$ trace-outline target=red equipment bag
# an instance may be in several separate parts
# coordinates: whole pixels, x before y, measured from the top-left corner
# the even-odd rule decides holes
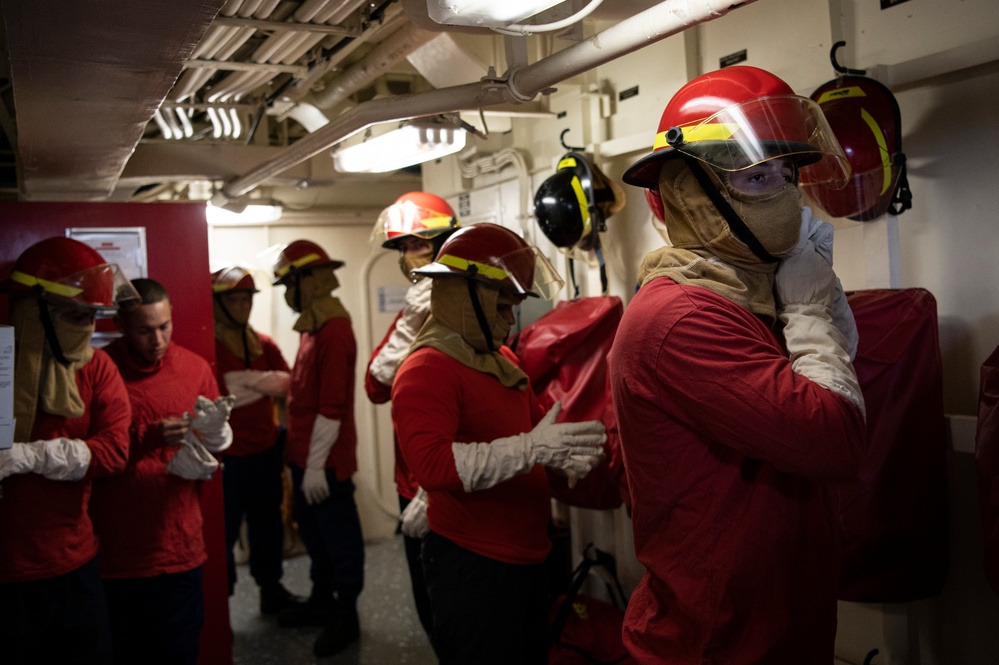
[[[859,482],[841,486],[841,521],[843,552],[839,599],[860,602],[904,602],[939,595],[946,579],[948,564],[947,432],[943,406],[942,377],[935,298],[922,288],[894,290],[867,290],[848,293],[848,300],[855,317],[859,334],[859,346],[855,366],[867,409],[868,448]]]
[[[594,547],[591,543],[586,546],[582,560],[572,573],[566,593],[557,597],[550,608],[549,617],[550,623],[549,648],[547,665],[634,665],[635,661],[631,658],[623,644],[622,630],[627,599],[616,574],[616,562],[613,556]],[[592,571],[602,572],[607,593],[614,602],[608,602],[578,592]]]
[[[984,540],[984,568],[986,577],[993,591],[999,595],[999,348],[998,346],[981,366],[979,408],[976,435],[975,461],[978,480],[980,509]]]
[[[546,410],[558,400],[563,404],[559,422],[601,420],[607,429],[607,441],[604,446],[605,459],[571,489],[562,475],[548,474],[553,496],[567,505],[595,509],[615,509],[623,503],[630,504],[616,420],[612,404],[607,359],[623,310],[620,298],[613,296],[600,296],[558,302],[554,309],[522,329],[513,347],[540,403]]]

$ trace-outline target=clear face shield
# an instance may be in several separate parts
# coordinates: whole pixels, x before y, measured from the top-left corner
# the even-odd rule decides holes
[[[381,212],[372,232],[372,240],[382,245],[400,236],[413,235],[426,239],[430,239],[443,232],[453,228],[453,217],[418,205],[410,200],[388,206]]]
[[[736,172],[779,158],[790,159],[799,168],[801,184],[823,183],[835,188],[844,187],[850,179],[851,167],[818,104],[807,98],[791,95],[780,95],[759,98],[731,106],[695,124],[672,128],[657,135],[654,148],[658,149],[667,146],[697,159],[720,171]]]
[[[499,259],[500,263],[508,274],[509,281],[513,283],[519,295],[532,295],[550,301],[554,300],[565,284],[555,269],[544,255],[535,247],[531,246],[518,250]]]
[[[70,275],[56,282],[40,279],[16,272],[11,275],[12,280],[30,287],[41,286],[44,299],[55,304],[71,304],[91,309],[99,316],[112,316],[120,308],[128,309],[141,304],[141,299],[130,282],[124,275],[116,264],[102,264]]]

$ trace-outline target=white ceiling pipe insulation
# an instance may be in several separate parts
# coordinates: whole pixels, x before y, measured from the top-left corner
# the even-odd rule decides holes
[[[599,33],[533,64],[511,70],[503,77],[486,77],[479,82],[415,94],[368,101],[347,111],[316,132],[299,140],[277,157],[224,184],[212,199],[218,206],[245,194],[268,179],[330,148],[345,138],[373,124],[449,112],[459,109],[480,108],[506,103],[525,103],[533,100],[536,95],[560,82],[678,33],[698,24],[720,18],[733,9],[750,4],[757,0],[666,0]]]

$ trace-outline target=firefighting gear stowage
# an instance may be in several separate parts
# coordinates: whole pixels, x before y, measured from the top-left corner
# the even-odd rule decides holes
[[[457,472],[467,493],[487,489],[516,475],[530,471],[536,464],[562,471],[571,477],[584,478],[603,456],[603,444],[606,438],[603,424],[598,421],[571,423],[556,423],[562,405],[556,402],[541,421],[529,432],[494,440],[488,443],[453,443],[452,448]]]
[[[760,261],[776,263],[782,247],[768,248],[764,238],[741,217],[733,200],[732,180],[740,171],[781,158],[792,169],[788,179],[795,184],[825,182],[842,187],[849,179],[849,164],[819,107],[813,100],[795,95],[786,83],[769,72],[749,66],[733,66],[697,77],[682,87],[667,105],[662,115],[651,153],[632,165],[623,176],[624,182],[652,191],[647,197],[654,213],[659,214],[655,196],[665,196],[660,187],[677,181],[683,174],[674,167],[667,178],[660,170],[672,160],[681,161],[688,167],[690,176],[703,191],[737,240],[747,246]],[[673,210],[664,210],[671,241],[674,234],[670,224]],[[786,198],[770,205],[792,205]]]
[[[624,192],[617,184],[608,178],[582,154],[570,151],[560,159],[555,173],[542,183],[535,195],[535,216],[542,231],[551,242],[570,256],[570,261],[581,259],[594,266],[599,266],[603,293],[607,291],[606,268],[599,234],[606,231],[606,218],[623,209],[625,202]],[[577,297],[579,288],[575,283],[574,263],[570,263],[570,274]]]
[[[830,215],[861,221],[873,220],[888,212],[897,216],[911,207],[912,196],[908,186],[905,155],[902,151],[902,134],[899,105],[890,90],[876,80],[862,76],[849,75],[838,77],[820,86],[811,95],[822,111],[852,167],[852,176],[844,188],[822,183],[802,183],[806,193]]]
[[[613,405],[611,400],[607,359],[623,310],[621,299],[614,296],[580,298],[557,303],[554,309],[521,330],[517,336],[514,348],[541,406],[545,408],[557,401],[562,403],[562,417],[567,421],[600,420],[604,425],[608,436],[604,448],[604,458],[587,476],[573,487],[555,476],[549,479],[552,496],[567,505],[601,510],[616,509],[624,502],[631,508]]]
[[[839,600],[866,603],[905,603],[940,595],[948,575],[948,459],[951,449],[945,414],[936,299],[923,288],[861,290],[849,293],[849,305],[855,316],[860,340],[854,365],[867,407],[866,437],[867,447],[860,473],[863,482],[841,483],[837,489],[839,510],[836,523],[840,531],[841,551]],[[985,565],[993,570],[992,585],[999,592],[999,559],[994,556]],[[985,539],[993,538],[993,546],[986,545],[986,553],[998,554],[994,520],[992,530],[985,530]],[[998,514],[993,503],[990,515]],[[979,411],[979,429],[984,423]]]
[[[423,267],[433,260],[443,243],[460,224],[451,206],[444,199],[429,193],[416,191],[404,194],[381,212],[373,230],[371,239],[385,249],[398,250],[400,269],[407,280],[415,282],[421,279],[412,272]]]
[[[246,367],[263,354],[263,348],[257,333],[248,323],[249,309],[244,312],[235,313],[226,305],[225,296],[232,293],[242,293],[251,298],[253,294],[258,293],[253,277],[249,270],[240,266],[232,266],[216,270],[212,276],[215,338],[243,360]]]

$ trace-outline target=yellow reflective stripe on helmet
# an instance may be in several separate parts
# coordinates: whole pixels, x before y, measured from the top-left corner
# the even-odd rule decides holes
[[[450,267],[467,272],[471,266],[476,266],[478,274],[491,279],[502,281],[508,277],[508,273],[504,270],[498,267],[446,254],[438,257],[437,262]]]
[[[816,102],[821,105],[835,99],[855,97],[866,97],[866,93],[858,86],[849,86],[841,88],[835,88],[827,91],[822,94]]]
[[[313,262],[321,258],[317,253],[309,253],[293,261],[287,266],[277,271],[278,277],[282,277],[286,274],[293,268],[298,268],[305,264]]]
[[[571,183],[572,188],[576,196],[581,211],[583,227],[581,238],[585,238],[589,233],[591,229],[591,217],[587,200],[580,181],[578,177],[573,176]]]
[[[577,163],[574,157],[565,157],[559,161],[557,166],[557,170],[560,170],[564,168],[573,168],[577,166]]]
[[[423,226],[429,229],[432,229],[451,226],[452,217],[447,215],[435,214],[435,215],[423,218],[419,222],[423,224]]]
[[[84,289],[34,277],[15,270],[10,275],[11,280],[29,287],[40,285],[47,292],[66,297],[73,298],[82,293]]]
[[[888,150],[886,139],[878,123],[870,114],[867,110],[862,108],[861,111],[861,117],[871,130],[878,144],[880,153],[883,170],[883,181],[880,194],[886,193],[891,183],[891,159]]]
[[[683,134],[683,142],[688,143],[716,140],[728,140],[738,131],[739,125],[735,123],[704,123],[704,124],[681,127]],[[668,146],[666,138],[668,130],[656,134],[653,150],[657,150]]]

